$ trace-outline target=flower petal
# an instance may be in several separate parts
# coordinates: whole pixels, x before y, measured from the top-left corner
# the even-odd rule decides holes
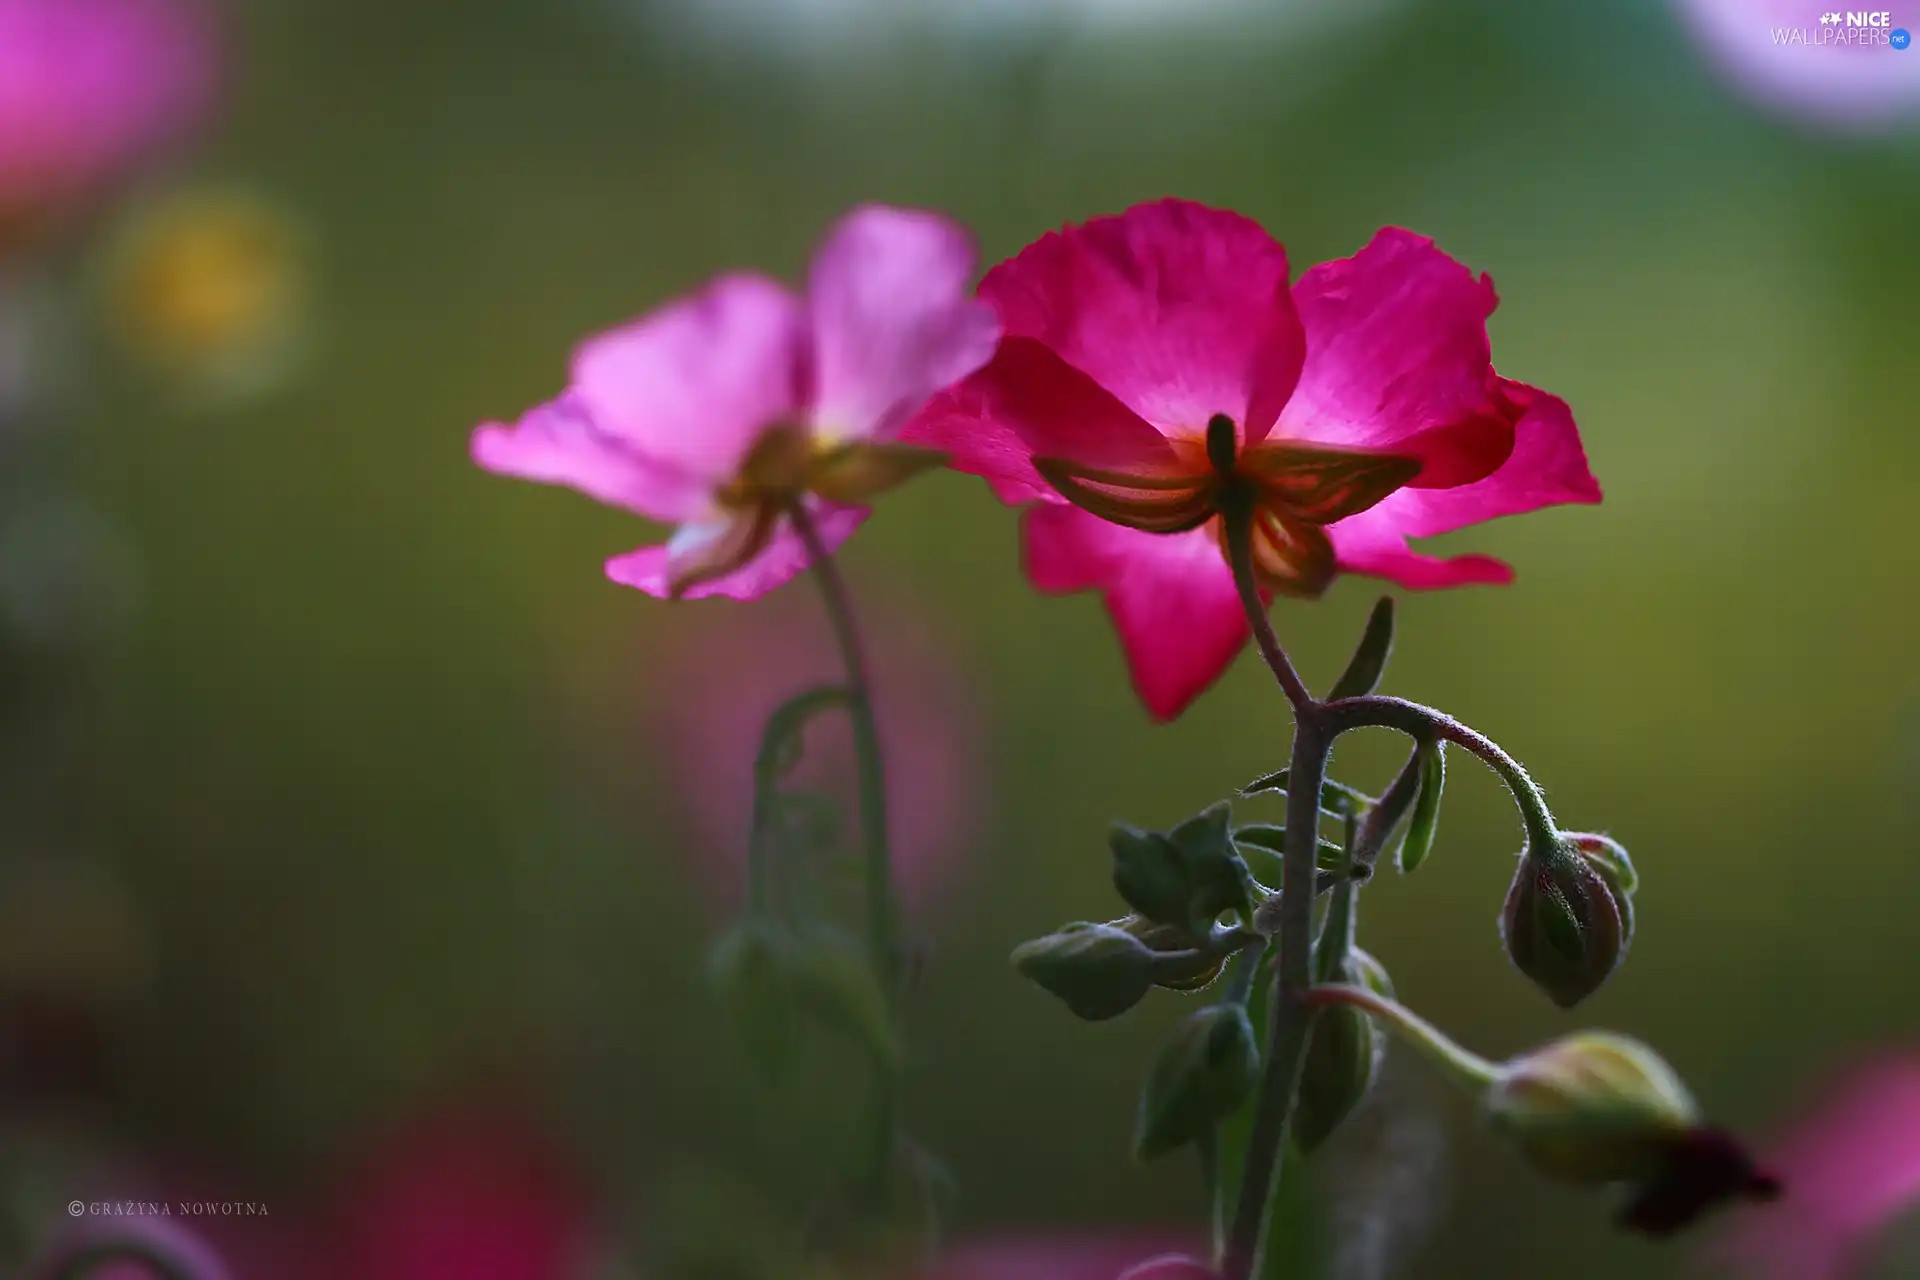
[[[799,412],[806,345],[804,324],[797,301],[776,282],[749,273],[720,277],[700,292],[583,344],[573,361],[573,394],[601,433],[666,466],[716,487],[730,478],[763,430]]]
[[[1420,462],[1400,455],[1314,448],[1269,441],[1246,452],[1239,461],[1242,469],[1257,480],[1263,497],[1284,508],[1290,516],[1315,524],[1329,524],[1369,509],[1420,474]]]
[[[1357,449],[1385,450],[1419,457],[1424,465],[1417,487],[1446,488],[1479,480],[1501,465],[1510,449],[1515,414],[1498,392],[1485,325],[1498,300],[1489,277],[1477,278],[1425,238],[1397,228],[1385,228],[1354,257],[1319,264],[1306,272],[1292,291],[1307,338],[1306,360],[1299,382],[1276,427],[1275,437]]]
[[[514,426],[486,423],[473,433],[470,449],[474,461],[485,470],[541,482],[567,485],[603,503],[619,506],[660,521],[675,522],[690,519],[706,509],[712,498],[709,483],[642,456],[623,441],[599,430],[574,396],[567,395],[529,410]]]
[[[1495,473],[1473,484],[1445,490],[1408,488],[1397,491],[1371,509],[1329,527],[1342,569],[1387,578],[1411,589],[1506,583],[1513,577],[1511,568],[1484,555],[1444,559],[1414,552],[1405,545],[1408,539],[1441,534],[1493,519],[1562,504],[1591,504],[1601,501],[1600,487],[1591,473],[1571,411],[1564,401],[1524,384],[1500,379],[1499,391],[1521,410],[1511,456]]]
[[[1027,577],[1039,591],[1054,594],[1099,589],[1122,642],[1136,690],[1156,720],[1172,720],[1226,671],[1251,634],[1232,577],[1211,528],[1173,535],[1148,534],[1116,526],[1071,506],[1052,504],[1031,507],[1025,512],[1023,545]]]
[[[784,585],[809,567],[806,549],[784,518],[773,529],[759,553],[735,572],[689,587],[681,598],[692,599],[721,596],[739,600],[755,599]],[[612,559],[606,563],[606,576],[615,581],[663,599],[672,598],[668,546],[655,544]],[[820,537],[830,552],[846,541],[870,513],[867,509],[814,503],[812,508]]]
[[[1034,466],[1035,456],[1056,459],[1082,468],[1162,478],[1180,470],[1180,459],[1165,437],[1097,383],[1037,340],[1016,337],[1002,340],[994,357],[983,370],[938,396],[902,430],[903,441],[948,452],[953,469],[985,477],[1003,502],[1062,501],[1062,496]]]
[[[1224,413],[1241,425],[1247,444],[1263,439],[1299,377],[1304,350],[1303,330],[1293,305],[1285,249],[1258,224],[1240,215],[1182,201],[1164,200],[1047,235],[987,274],[979,293],[994,304],[1009,335],[1038,339],[1163,433],[1201,437],[1211,416]]]
[[[816,255],[808,288],[814,348],[814,428],[828,439],[887,438],[934,393],[981,367],[992,355],[1000,331],[992,307],[968,295],[976,254],[970,235],[956,223],[935,213],[866,205],[841,219]]]

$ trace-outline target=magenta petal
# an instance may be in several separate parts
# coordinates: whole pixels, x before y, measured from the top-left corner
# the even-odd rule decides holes
[[[1320,264],[1305,272],[1293,292],[1307,336],[1307,355],[1301,378],[1274,431],[1280,437],[1340,447],[1418,453],[1428,465],[1420,483],[1429,486],[1464,484],[1488,474],[1504,460],[1509,410],[1497,393],[1485,323],[1498,301],[1489,278],[1478,278],[1423,237],[1387,227],[1354,257]]]
[[[706,509],[711,500],[711,485],[643,457],[624,442],[597,429],[574,396],[567,395],[529,410],[516,425],[484,424],[472,434],[471,457],[485,470],[535,481],[566,485],[608,504],[623,507],[662,522],[687,520]]]
[[[687,599],[722,596],[738,600],[752,600],[783,586],[809,567],[806,549],[784,518],[767,546],[754,559],[732,574],[695,585],[684,594]],[[667,546],[656,544],[609,560],[604,568],[612,581],[637,588],[659,598],[669,598]],[[870,513],[867,508],[839,507],[815,502],[813,509],[818,532],[830,552],[846,541]]]
[[[867,205],[839,221],[815,257],[808,290],[814,349],[814,425],[821,434],[837,438],[888,437],[933,394],[984,365],[993,352],[1000,332],[993,308],[968,294],[976,252],[969,233],[948,218],[926,212]]]
[[[996,496],[1007,505],[1064,500],[1033,467],[1033,452],[1011,424],[994,415],[987,385],[977,376],[936,394],[899,432],[901,442],[948,452],[952,469],[985,478]]]
[[[602,434],[686,476],[712,483],[725,483],[765,428],[796,416],[800,409],[806,347],[804,321],[797,301],[778,283],[749,273],[722,276],[700,292],[587,342],[574,356],[572,394]]]
[[[1239,215],[1183,201],[1164,200],[1049,234],[988,273],[979,292],[996,306],[1008,335],[1038,339],[1165,434],[1200,436],[1211,416],[1224,413],[1243,425],[1249,443],[1262,438],[1299,378],[1304,342],[1291,293],[1285,249],[1258,224]]]
[[[1232,577],[1210,527],[1175,535],[1148,534],[1111,524],[1075,507],[1056,504],[1031,507],[1025,512],[1023,541],[1026,573],[1036,589],[1053,594],[1099,589],[1120,637],[1136,691],[1156,720],[1172,720],[1226,671],[1251,634]]]
[[[1433,536],[1490,520],[1556,505],[1598,503],[1601,491],[1589,468],[1571,411],[1563,400],[1520,383],[1500,379],[1499,390],[1520,411],[1512,454],[1495,473],[1475,483],[1451,489],[1402,489],[1369,510],[1328,527],[1343,570],[1385,577],[1412,589],[1508,582],[1513,572],[1501,562],[1479,555],[1446,560],[1414,552],[1406,547],[1406,539]]]

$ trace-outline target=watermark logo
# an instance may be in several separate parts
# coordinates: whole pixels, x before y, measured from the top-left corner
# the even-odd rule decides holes
[[[69,1202],[66,1209],[70,1217],[268,1217],[268,1207],[262,1202],[189,1200],[171,1201],[116,1200],[90,1201],[76,1199]]]
[[[1771,28],[1774,45],[1816,48],[1842,47],[1906,49],[1910,44],[1910,34],[1903,28],[1894,28],[1892,11],[1822,11],[1817,26]]]

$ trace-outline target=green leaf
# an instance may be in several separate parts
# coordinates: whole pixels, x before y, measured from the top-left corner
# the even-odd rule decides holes
[[[1276,858],[1284,856],[1286,827],[1274,824],[1249,824],[1235,829],[1233,838],[1237,844],[1251,847]],[[1344,851],[1340,844],[1316,834],[1318,845],[1316,862],[1319,869],[1325,871],[1338,871],[1343,867]]]
[[[1394,604],[1392,597],[1382,597],[1374,607],[1362,637],[1347,667],[1328,695],[1328,702],[1370,694],[1379,684],[1391,651],[1395,631]]]
[[[1374,803],[1373,797],[1351,786],[1328,779],[1323,781],[1320,802],[1320,810],[1329,816],[1340,817],[1359,812]],[[1285,797],[1291,770],[1283,769],[1247,783],[1240,791],[1243,796],[1270,794]]]
[[[1420,781],[1418,794],[1396,857],[1402,873],[1411,873],[1423,862],[1431,851],[1436,834],[1446,775],[1444,742],[1434,741],[1417,747],[1420,760]]]

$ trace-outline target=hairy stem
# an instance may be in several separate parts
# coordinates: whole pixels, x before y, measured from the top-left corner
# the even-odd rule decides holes
[[[846,668],[847,709],[851,724],[858,778],[860,824],[866,859],[868,934],[871,962],[897,1018],[901,992],[898,917],[888,839],[888,817],[883,760],[875,719],[866,655],[848,589],[804,502],[796,502],[787,509],[790,520],[805,549]],[[900,1084],[894,1067],[876,1062],[874,1150],[872,1154],[873,1190],[881,1194],[893,1163],[900,1120]]]
[[[1248,1280],[1260,1268],[1304,1062],[1311,1038],[1313,1010],[1300,999],[1313,983],[1313,921],[1316,892],[1319,800],[1332,740],[1323,723],[1321,707],[1309,693],[1273,631],[1254,573],[1251,544],[1251,509],[1235,503],[1224,512],[1229,556],[1243,606],[1263,656],[1295,710],[1295,730],[1288,791],[1279,919],[1277,979],[1273,989],[1261,1081],[1234,1215],[1222,1261],[1224,1280]]]
[[[1405,699],[1379,695],[1367,695],[1323,704],[1328,731],[1335,736],[1350,729],[1373,726],[1395,729],[1421,742],[1439,738],[1473,753],[1503,780],[1519,810],[1530,842],[1545,858],[1555,846],[1557,830],[1542,793],[1523,766],[1491,739],[1442,712]]]
[[[1453,1082],[1474,1093],[1484,1090],[1498,1075],[1498,1066],[1467,1050],[1406,1007],[1363,987],[1339,984],[1316,986],[1303,999],[1309,1005],[1345,1004],[1360,1009],[1383,1023],[1400,1038],[1414,1047]]]

